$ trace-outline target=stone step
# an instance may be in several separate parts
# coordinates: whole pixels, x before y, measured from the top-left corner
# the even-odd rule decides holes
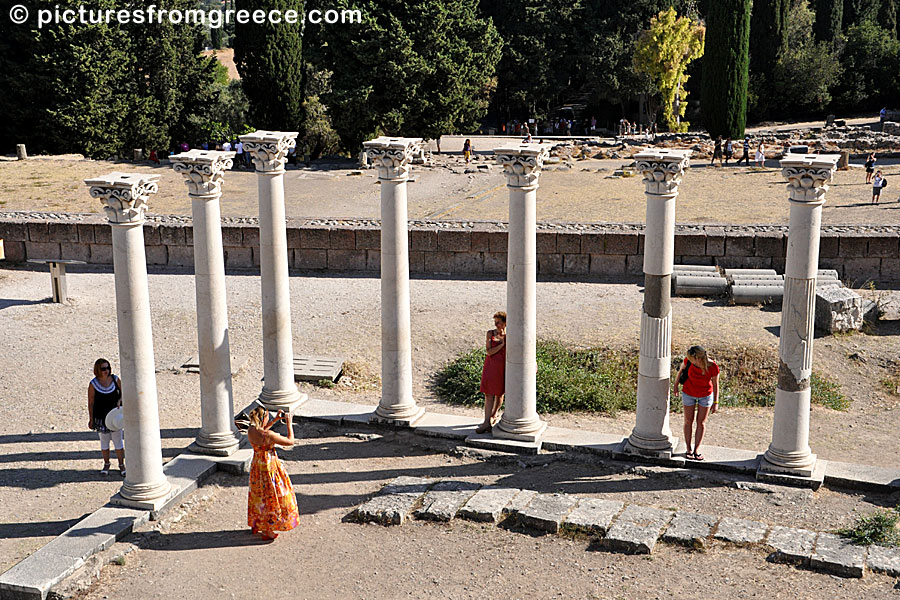
[[[719,522],[714,537],[717,539],[740,545],[753,544],[762,542],[766,535],[769,527],[765,523],[730,517],[723,517]]]
[[[419,508],[414,511],[415,518],[447,522],[453,519],[459,510],[479,489],[482,485],[470,482],[452,480],[438,482],[426,493]]]
[[[487,486],[477,491],[458,511],[457,516],[469,520],[483,522],[497,522],[503,514],[504,510],[521,491],[514,488]]]
[[[673,512],[665,510],[632,504],[627,507],[615,520],[602,541],[602,545],[609,550],[622,552],[630,554],[651,554],[662,531],[673,517]]]
[[[895,577],[900,577],[900,549],[873,545],[868,547],[868,554],[866,564],[870,570],[883,573]]]
[[[435,483],[435,479],[401,476],[396,478],[387,485],[374,497],[359,507],[356,512],[357,519],[363,522],[374,522],[386,525],[401,525],[406,521],[430,487]]]
[[[612,521],[624,508],[624,502],[592,498],[580,498],[576,506],[565,518],[560,527],[564,530],[603,535],[607,532]]]
[[[766,543],[774,550],[769,559],[775,562],[781,562],[807,566],[811,557],[817,533],[804,529],[798,529],[779,526],[775,526],[770,530]]]
[[[704,545],[717,521],[717,517],[701,514],[677,512],[662,537],[663,541],[693,547],[698,547]]]
[[[577,503],[577,498],[564,494],[537,494],[528,505],[519,511],[517,517],[518,523],[526,528],[553,533],[558,532],[561,523]]]
[[[520,512],[527,507],[530,503],[538,494],[538,492],[531,490],[518,490],[518,492],[512,499],[503,509],[503,514],[513,517],[517,517]]]
[[[816,537],[815,549],[810,558],[810,565],[813,569],[827,571],[841,576],[862,578],[865,572],[866,560],[866,548],[862,546],[856,546],[845,539],[833,534],[821,533]]]

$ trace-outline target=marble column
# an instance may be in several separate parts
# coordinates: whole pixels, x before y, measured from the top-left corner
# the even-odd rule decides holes
[[[411,162],[422,141],[417,138],[398,138],[380,137],[364,143],[369,163],[377,169],[381,192],[381,243],[380,247],[381,277],[382,395],[378,406],[371,418],[374,422],[384,422],[396,425],[411,425],[424,414],[424,409],[416,405],[412,391],[411,344],[407,204],[407,184]]]
[[[258,400],[269,409],[291,412],[308,398],[298,391],[294,378],[292,335],[287,242],[283,179],[288,151],[296,145],[297,132],[258,131],[240,137],[245,152],[249,153],[258,176],[261,295],[263,332],[264,385]]]
[[[106,176],[85,180],[92,197],[100,199],[112,229],[112,238],[120,367],[125,433],[126,478],[118,494],[111,499],[113,503],[144,509],[157,510],[174,491],[163,473],[163,469],[147,272],[143,230],[144,216],[149,196],[157,191],[157,175],[114,172]]]
[[[634,155],[637,169],[642,174],[646,199],[646,217],[643,266],[645,280],[640,332],[640,347],[637,392],[636,424],[624,447],[626,453],[663,457],[671,457],[677,442],[669,427],[669,409],[671,357],[671,278],[674,261],[675,202],[685,169],[688,165],[691,151],[650,148]]]
[[[524,143],[494,149],[497,162],[503,168],[509,192],[508,263],[507,270],[507,328],[505,386],[505,405],[501,419],[493,429],[493,437],[530,442],[539,442],[547,426],[539,417],[536,410],[536,217],[536,194],[543,162],[548,156],[548,146],[534,143]]]
[[[221,456],[228,456],[239,447],[240,437],[234,424],[233,395],[223,249],[220,212],[220,202],[224,172],[232,167],[234,152],[193,150],[169,157],[174,170],[184,175],[192,205],[196,305],[200,379],[201,427],[195,442],[190,449],[197,453]]]
[[[787,179],[790,204],[789,231],[779,343],[779,364],[772,441],[760,465],[760,471],[766,473],[779,473],[812,479],[817,469],[817,461],[809,446],[810,384],[812,368],[816,291],[822,206],[825,202],[825,195],[839,159],[839,155],[790,155],[781,162],[783,176]]]

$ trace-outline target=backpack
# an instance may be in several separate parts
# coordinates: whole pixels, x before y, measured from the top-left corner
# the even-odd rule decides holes
[[[883,189],[887,187],[887,182],[886,178],[882,178],[882,180],[880,188]]]

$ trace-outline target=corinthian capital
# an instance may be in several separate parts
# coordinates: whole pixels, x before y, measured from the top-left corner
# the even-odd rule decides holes
[[[534,143],[523,143],[521,144],[501,147],[494,150],[497,163],[502,166],[507,179],[508,187],[527,189],[534,189],[538,187],[540,174],[544,162],[549,155],[549,145]]]
[[[97,178],[85,180],[85,184],[89,186],[91,196],[100,199],[105,213],[111,224],[139,224],[143,222],[149,196],[158,191],[158,181],[160,176],[137,173],[128,173],[114,172]]]
[[[168,157],[175,172],[183,174],[191,196],[200,197],[218,198],[221,194],[221,188],[224,177],[224,172],[232,167],[235,152],[195,150],[197,149]]]
[[[381,136],[375,139],[367,141],[363,144],[369,160],[377,170],[379,179],[385,180],[404,181],[408,179],[411,164],[415,156],[421,152],[421,145],[423,141],[421,138],[397,138]]]
[[[790,155],[781,161],[782,174],[788,181],[787,185],[791,201],[807,203],[825,203],[825,194],[836,170],[839,155]]]
[[[252,133],[240,136],[244,151],[249,154],[257,171],[275,174],[284,172],[287,155],[290,149],[296,147],[296,138],[299,132],[286,132],[258,130]]]
[[[637,170],[641,172],[645,186],[645,193],[653,195],[668,195],[677,194],[680,185],[691,154],[691,150],[674,150],[655,148],[648,148],[634,155]]]

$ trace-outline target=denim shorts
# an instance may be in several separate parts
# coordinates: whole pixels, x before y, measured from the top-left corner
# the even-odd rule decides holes
[[[714,402],[713,395],[711,394],[704,397],[696,397],[688,395],[682,391],[681,396],[683,406],[693,406],[698,403],[702,407],[710,408]]]

